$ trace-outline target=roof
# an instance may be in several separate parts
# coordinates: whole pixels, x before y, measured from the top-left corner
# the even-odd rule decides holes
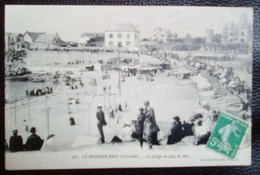
[[[34,42],[40,35],[45,34],[47,33],[33,32],[26,32],[25,35],[27,33],[32,39]]]
[[[59,38],[58,34],[49,34],[43,33],[45,34],[41,34],[38,38],[35,38],[37,39],[33,42],[37,43],[52,44],[67,45],[68,45],[68,43],[64,41]]]
[[[21,44],[25,43],[30,44],[30,43],[26,41],[23,41],[15,43],[17,44]]]
[[[39,35],[35,40],[36,43],[49,43],[49,44],[53,43],[53,39],[54,40],[58,37],[56,35],[52,34],[41,34],[43,35]]]
[[[133,24],[129,23],[121,23],[117,24],[109,25],[108,29],[105,31],[110,31],[125,32],[139,32],[135,26]]]

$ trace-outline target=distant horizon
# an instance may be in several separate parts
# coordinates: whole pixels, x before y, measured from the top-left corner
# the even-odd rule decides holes
[[[223,28],[226,23],[231,21],[238,22],[241,15],[246,15],[249,23],[251,26],[253,23],[253,12],[252,8],[244,7],[185,7],[163,6],[51,6],[9,5],[5,5],[5,33],[20,33],[24,34],[26,31],[33,32],[45,32],[48,34],[58,34],[63,41],[77,41],[82,33],[104,33],[105,31],[111,23],[131,23],[140,31],[141,39],[146,38],[151,38],[154,28],[159,27],[166,28],[171,32],[177,34],[179,38],[185,37],[188,33],[193,37],[206,37],[206,29],[213,29],[215,34],[221,34]]]

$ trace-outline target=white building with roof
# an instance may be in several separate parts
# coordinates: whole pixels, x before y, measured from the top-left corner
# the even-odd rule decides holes
[[[128,50],[138,50],[139,46],[140,38],[140,33],[138,29],[132,24],[128,23],[119,23],[121,24],[113,25],[109,25],[108,29],[106,30],[105,31],[105,47],[110,48],[116,48],[120,47],[124,48]]]

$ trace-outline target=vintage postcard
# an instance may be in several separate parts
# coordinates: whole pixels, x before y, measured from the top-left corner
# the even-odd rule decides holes
[[[115,168],[225,166],[251,166],[251,136],[252,72],[253,9],[241,7],[185,7],[163,6],[89,6],[5,5],[5,166],[7,170]]]

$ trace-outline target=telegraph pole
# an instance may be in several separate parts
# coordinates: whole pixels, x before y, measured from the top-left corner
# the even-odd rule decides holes
[[[15,129],[17,126],[17,104],[16,103],[17,99],[15,97]]]
[[[47,101],[48,97],[47,95],[45,100],[46,110],[46,124],[47,132],[47,136],[49,136],[49,111]]]
[[[30,114],[30,100],[28,96],[28,119],[30,120],[31,119]]]
[[[118,57],[119,61],[119,71],[118,69],[119,75],[118,80],[119,86],[118,84],[119,91],[119,95],[121,98],[121,71],[120,58],[120,49],[121,45],[119,42],[118,47],[118,55],[119,59]]]

